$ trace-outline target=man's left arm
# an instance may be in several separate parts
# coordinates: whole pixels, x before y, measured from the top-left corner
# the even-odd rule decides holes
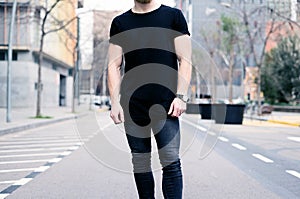
[[[189,36],[187,35],[181,35],[183,36],[176,37],[174,41],[176,54],[179,62],[178,75],[178,79],[177,92],[176,94],[184,96],[187,96],[190,83],[191,79],[192,69],[191,57],[192,53],[191,46],[191,40]],[[182,99],[176,97],[173,101],[170,107],[168,114],[174,117],[179,117],[186,109],[186,102]]]

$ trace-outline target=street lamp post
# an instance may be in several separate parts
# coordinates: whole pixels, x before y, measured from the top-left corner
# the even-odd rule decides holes
[[[6,116],[6,122],[11,122],[11,72],[12,54],[12,42],[14,26],[16,10],[17,2],[18,1],[14,0],[12,10],[12,14],[9,31],[8,48],[8,53],[7,72],[7,97],[6,101],[7,105]]]

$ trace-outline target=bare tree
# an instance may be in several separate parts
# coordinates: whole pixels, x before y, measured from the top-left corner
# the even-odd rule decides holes
[[[41,117],[41,104],[42,84],[42,73],[43,51],[45,38],[48,34],[52,33],[57,32],[65,28],[76,20],[76,16],[70,19],[64,20],[59,20],[55,18],[53,14],[56,9],[58,5],[67,1],[61,0],[55,0],[50,6],[46,5],[40,5],[36,8],[44,12],[42,17],[41,20],[41,29],[40,42],[39,49],[38,66],[38,70],[37,91],[37,100],[36,113],[36,117]],[[70,1],[68,1],[68,3],[73,3]]]
[[[255,5],[249,6],[244,0],[240,4],[233,6],[229,7],[237,17],[243,27],[245,35],[244,40],[245,45],[244,48],[248,48],[242,53],[245,53],[244,56],[253,58],[253,62],[258,70],[258,74],[256,80],[257,87],[257,91],[256,98],[258,103],[257,114],[261,116],[261,69],[263,65],[266,54],[266,48],[268,44],[271,40],[271,36],[283,26],[287,21],[278,20],[278,16],[275,15],[274,9],[270,9],[268,5]]]

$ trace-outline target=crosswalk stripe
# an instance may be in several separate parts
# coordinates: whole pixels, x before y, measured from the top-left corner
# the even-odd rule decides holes
[[[24,168],[22,169],[14,169],[0,170],[0,173],[4,173],[17,172],[33,171],[37,168]]]
[[[52,159],[43,159],[39,160],[30,160],[14,161],[4,161],[6,162],[2,161],[1,160],[0,165],[13,164],[19,164],[32,163],[47,162],[48,162]]]
[[[67,140],[49,140],[33,141],[20,142],[16,141],[10,141],[0,142],[0,146],[14,145],[18,144],[17,145],[35,144],[48,143],[61,143],[72,142],[76,142],[87,141],[87,139],[71,139]]]
[[[82,142],[75,142],[71,143],[65,143],[49,144],[43,144],[27,145],[21,145],[5,146],[0,146],[0,149],[4,149],[19,148],[24,148],[39,147],[54,146],[59,146],[74,145],[82,145]]]

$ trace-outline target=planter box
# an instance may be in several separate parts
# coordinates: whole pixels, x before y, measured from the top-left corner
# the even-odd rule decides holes
[[[244,111],[245,105],[243,104],[214,104],[212,107],[212,116],[213,118],[217,124],[242,124],[243,120]]]
[[[212,110],[211,112],[212,108],[211,109],[212,105],[212,104],[187,104],[187,108],[186,113],[189,114],[199,114],[201,115],[201,119],[211,119],[212,117]]]

